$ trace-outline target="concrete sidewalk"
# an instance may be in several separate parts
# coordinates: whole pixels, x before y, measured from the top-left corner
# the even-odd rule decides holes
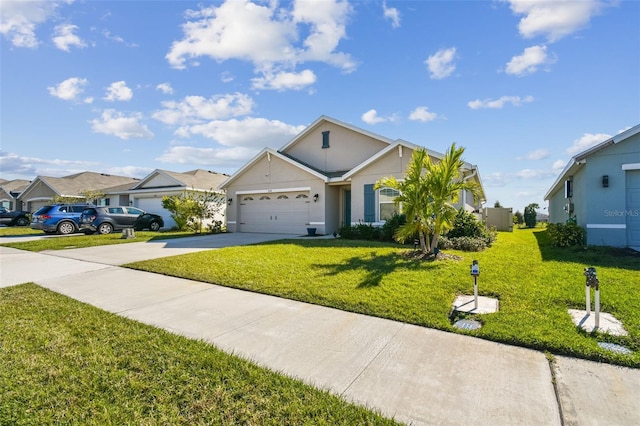
[[[25,271],[22,282],[33,281],[42,286],[106,310],[192,338],[205,340],[228,352],[248,358],[261,365],[297,378],[340,395],[351,401],[380,410],[385,415],[410,424],[545,425],[633,425],[640,424],[640,371],[557,356],[553,367],[558,395],[554,388],[552,371],[546,358],[541,352],[489,342],[479,339],[243,291],[111,266],[118,260],[106,245],[101,258],[99,247],[86,249],[84,261],[80,250],[72,258],[30,253],[0,247],[1,287],[20,279],[18,271]],[[118,245],[119,258],[137,258],[142,251],[133,244]],[[41,264],[47,264],[50,276],[29,276]],[[171,251],[148,248],[161,256]],[[7,268],[14,271],[7,277]]]

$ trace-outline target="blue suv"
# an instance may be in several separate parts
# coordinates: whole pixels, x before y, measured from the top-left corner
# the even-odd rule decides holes
[[[32,215],[31,226],[32,229],[41,230],[47,233],[54,233],[66,235],[79,232],[78,221],[83,210],[88,207],[95,207],[90,204],[56,204],[43,206]]]

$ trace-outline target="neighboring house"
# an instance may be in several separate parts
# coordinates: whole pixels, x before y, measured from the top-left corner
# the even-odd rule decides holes
[[[30,183],[30,181],[18,179],[9,181],[2,179],[0,182],[0,205],[10,210],[22,210],[22,205],[17,199],[22,192]]]
[[[308,228],[316,228],[318,234],[330,234],[338,231],[341,226],[359,223],[383,224],[395,211],[393,200],[398,192],[389,188],[374,189],[374,185],[381,177],[390,176],[402,178],[416,145],[402,140],[392,140],[326,116],[322,116],[279,150],[268,148],[263,150],[222,184],[220,188],[227,191],[228,202],[227,213],[227,229],[231,232],[252,232],[298,234],[306,234]],[[470,211],[478,211],[484,199],[484,192],[478,201],[466,192],[461,195],[459,205]],[[482,185],[476,166],[466,162],[462,171],[466,179],[472,179]],[[432,160],[437,161],[444,155],[428,150]]]
[[[127,177],[87,171],[67,176],[56,178],[57,177],[38,176],[26,187],[18,197],[18,201],[21,203],[23,210],[34,212],[43,206],[52,203],[56,196],[63,197],[68,197],[82,199],[81,193],[85,191],[102,191],[106,188],[124,184],[131,185],[139,181],[138,179]]]
[[[637,125],[605,141],[574,156],[554,183],[545,196],[549,203],[549,223],[564,223],[572,220],[586,229],[588,245],[601,245],[617,247],[630,247],[640,251],[640,125]]]
[[[220,192],[219,187],[221,183],[227,179],[229,175],[198,169],[180,173],[156,169],[144,178],[133,185],[125,185],[109,188],[104,191],[111,205],[130,205],[152,213],[161,215],[165,223],[165,228],[172,228],[175,224],[170,212],[162,207],[162,197],[180,195],[186,192]],[[224,214],[213,219],[224,221]]]

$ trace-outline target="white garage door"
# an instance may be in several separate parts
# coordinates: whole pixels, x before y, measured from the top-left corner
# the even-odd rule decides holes
[[[309,220],[310,197],[308,192],[287,192],[285,193],[253,194],[244,194],[240,196],[239,232],[279,233],[305,235]]]
[[[170,213],[162,207],[162,201],[160,197],[156,197],[154,198],[137,198],[135,201],[134,206],[143,210],[150,213],[157,214],[162,216],[164,220],[164,228],[169,229],[176,225],[171,217]]]

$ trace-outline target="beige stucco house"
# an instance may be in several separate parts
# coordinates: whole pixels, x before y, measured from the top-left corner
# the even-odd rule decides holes
[[[391,176],[402,179],[413,152],[418,146],[402,140],[392,140],[326,116],[322,116],[314,122],[279,150],[268,148],[263,150],[222,184],[220,188],[227,191],[227,230],[231,232],[249,232],[306,234],[308,228],[315,228],[318,234],[330,234],[338,231],[341,226],[360,222],[380,225],[396,211],[392,200],[397,194],[390,188],[374,189],[374,185],[380,177]],[[483,190],[481,199],[475,199],[468,193],[461,194],[459,205],[470,211],[478,211],[485,199]],[[472,179],[482,185],[477,167],[466,162],[461,172],[465,179]],[[428,150],[433,160],[437,162],[443,154]]]

